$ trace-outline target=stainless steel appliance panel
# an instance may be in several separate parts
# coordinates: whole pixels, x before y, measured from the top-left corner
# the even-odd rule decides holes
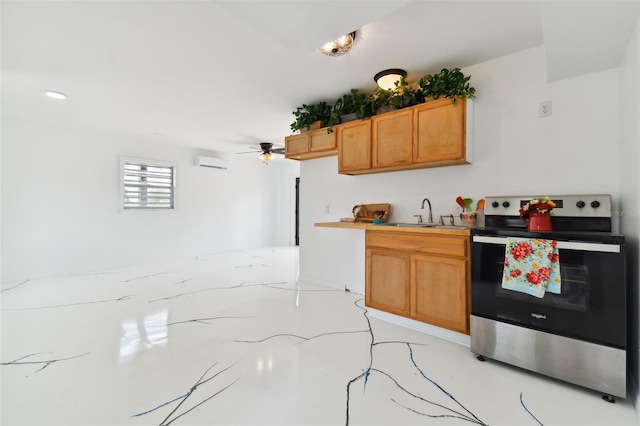
[[[471,349],[473,353],[562,380],[622,398],[626,398],[626,350],[609,347],[539,331],[471,315]]]

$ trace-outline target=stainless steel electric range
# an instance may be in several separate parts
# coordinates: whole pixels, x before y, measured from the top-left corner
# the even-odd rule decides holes
[[[487,357],[605,393],[610,401],[615,396],[626,398],[627,344],[627,283],[625,269],[625,241],[623,236],[612,232],[611,196],[607,195],[550,196],[557,206],[552,216],[553,232],[528,232],[525,224],[519,217],[519,207],[536,196],[485,197],[485,228],[472,229],[471,284],[471,351],[481,357]],[[541,298],[503,287],[503,276],[507,238],[543,239],[555,241],[558,249],[561,281],[560,294],[545,293]]]

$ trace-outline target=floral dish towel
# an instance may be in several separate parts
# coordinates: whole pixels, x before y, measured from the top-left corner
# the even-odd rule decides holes
[[[559,254],[556,240],[520,238],[508,237],[506,247],[504,272],[502,282],[502,288],[522,292],[540,298],[547,292],[561,294],[561,283],[559,259]]]

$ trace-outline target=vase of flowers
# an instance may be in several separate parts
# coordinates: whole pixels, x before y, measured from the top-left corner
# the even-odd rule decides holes
[[[547,197],[540,197],[532,200],[522,205],[519,211],[520,217],[521,219],[527,226],[528,231],[535,232],[548,232],[552,231],[552,224],[550,215],[554,212],[556,205],[554,202]]]

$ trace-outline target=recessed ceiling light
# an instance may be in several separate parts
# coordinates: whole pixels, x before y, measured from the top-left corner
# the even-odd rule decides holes
[[[68,96],[65,94],[60,92],[47,90],[45,93],[48,97],[59,100],[63,100],[67,99]]]

